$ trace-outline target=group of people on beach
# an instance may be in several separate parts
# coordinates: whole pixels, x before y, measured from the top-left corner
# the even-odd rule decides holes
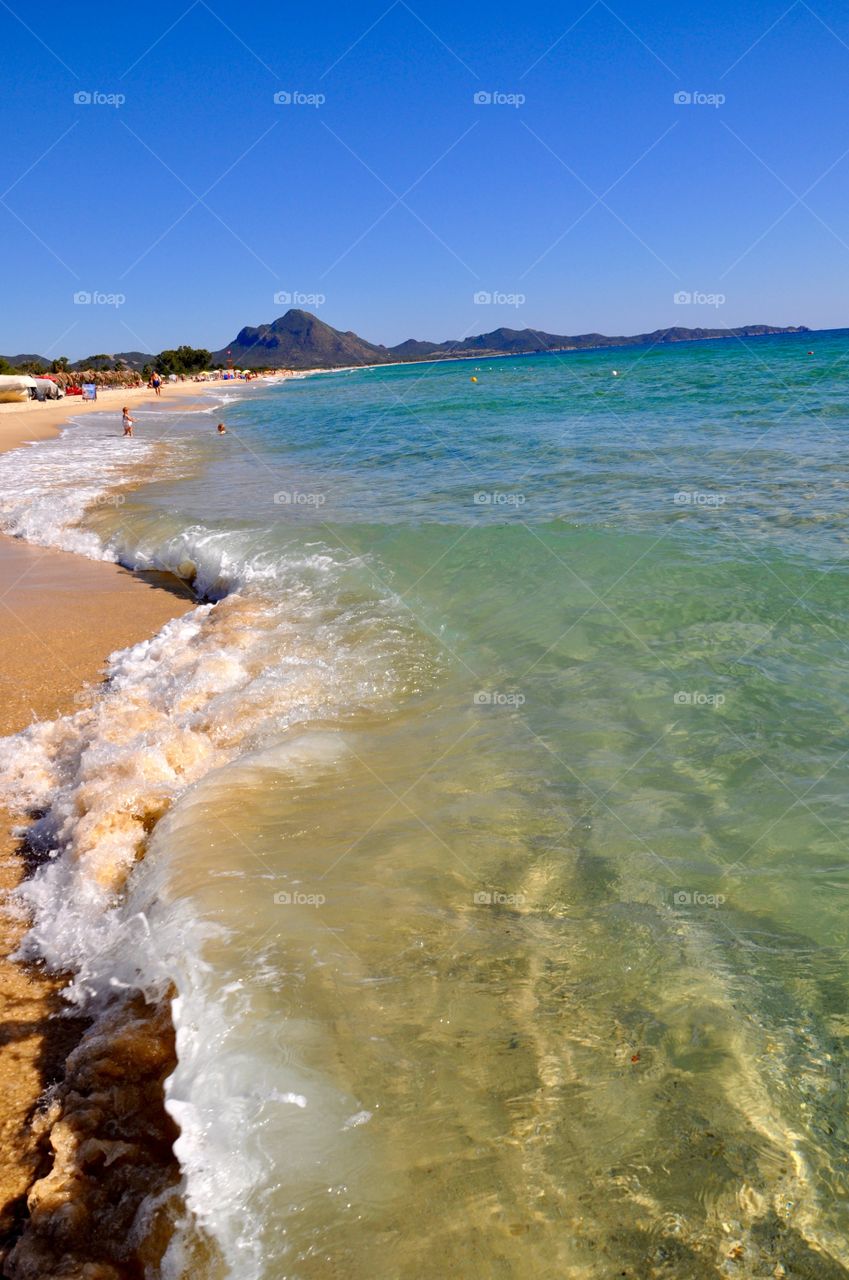
[[[135,420],[130,414],[128,406],[124,406],[122,410],[122,415],[123,437],[132,437]],[[222,435],[227,433],[226,425],[221,421],[217,426],[217,434]]]

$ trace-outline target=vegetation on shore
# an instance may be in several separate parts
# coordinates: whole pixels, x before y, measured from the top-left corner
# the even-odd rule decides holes
[[[149,379],[154,370],[166,377],[172,374],[189,376],[207,369],[211,366],[211,353],[206,349],[183,345],[176,349],[165,350],[154,356],[147,356],[142,353],[126,353],[114,356],[103,353],[90,356],[73,364],[64,356],[51,361],[37,357],[0,358],[0,375],[20,375],[43,376],[48,373],[61,387],[91,383],[101,386],[140,386]]]
[[[645,345],[658,346],[710,339],[747,338],[810,332],[805,326],[774,326],[759,324],[723,329],[673,327],[630,336],[609,336],[598,333],[557,335],[530,328],[516,330],[503,327],[471,337],[438,343],[409,339],[393,347],[370,343],[352,331],[339,331],[306,311],[291,309],[270,324],[242,328],[228,347],[215,351],[183,345],[152,355],[141,352],[93,355],[71,365],[66,356],[52,361],[33,355],[0,358],[0,373],[71,373],[77,382],[94,373],[139,374],[146,380],[155,368],[162,374],[190,375],[209,368],[292,369],[326,369],[397,363],[562,352]]]

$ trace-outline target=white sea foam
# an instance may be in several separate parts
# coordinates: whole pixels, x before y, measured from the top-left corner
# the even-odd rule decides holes
[[[92,531],[80,526],[87,509],[108,502],[118,507],[123,501],[121,489],[133,483],[141,468],[157,459],[158,442],[134,438],[131,442],[121,436],[118,415],[103,413],[66,428],[59,440],[45,441],[0,455],[0,531],[36,544],[75,552],[94,559],[115,559],[114,555]],[[187,463],[186,441],[174,439],[161,463],[166,473],[177,474]]]
[[[208,600],[140,644],[111,656],[105,684],[84,708],[54,722],[39,722],[0,743],[0,796],[15,809],[41,813],[29,834],[44,862],[19,893],[33,917],[21,954],[42,958],[53,968],[74,973],[66,997],[94,1014],[117,994],[138,989],[155,998],[176,986],[173,1010],[179,1063],[167,1086],[167,1106],[182,1131],[175,1150],[186,1175],[185,1197],[198,1222],[218,1235],[223,1250],[245,1280],[259,1273],[260,1264],[245,1207],[262,1169],[261,1154],[239,1140],[256,1108],[256,1067],[228,1045],[240,994],[238,983],[220,992],[203,956],[216,928],[196,917],[189,900],[168,898],[168,868],[180,843],[180,812],[233,782],[233,770],[290,774],[302,768],[333,768],[342,746],[339,735],[315,734],[283,742],[288,729],[382,704],[396,689],[396,659],[407,641],[399,625],[385,626],[393,606],[374,592],[352,591],[347,574],[356,563],[321,548],[282,551],[261,534],[136,519],[123,510],[103,538],[82,523],[85,512],[116,486],[132,483],[138,460],[150,460],[157,445],[139,442],[128,459],[125,443],[90,421],[76,435],[0,458],[0,520],[5,529],[30,540],[141,568],[167,568],[185,578]],[[276,1070],[260,1090],[262,1105],[276,1101],[286,1113],[316,1112],[331,1129],[364,1122],[353,1098],[315,1097],[315,1085],[295,1074],[279,1089]],[[306,1130],[301,1161],[293,1145],[293,1169],[309,1167],[314,1130]],[[180,1243],[174,1243],[163,1271],[179,1275]],[[179,444],[161,465],[179,469]]]

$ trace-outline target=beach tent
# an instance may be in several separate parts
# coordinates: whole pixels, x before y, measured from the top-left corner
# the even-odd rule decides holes
[[[28,401],[37,388],[36,379],[27,375],[0,375],[0,403],[22,403]]]
[[[46,375],[42,377],[36,376],[34,379],[37,389],[36,394],[38,399],[48,399],[57,400],[64,397],[64,389],[53,379]]]

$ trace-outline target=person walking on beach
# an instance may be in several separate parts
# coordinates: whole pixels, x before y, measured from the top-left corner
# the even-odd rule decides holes
[[[162,381],[157,371],[154,371],[151,378],[151,385],[157,397],[161,397],[161,383]]]
[[[217,427],[217,431],[219,435],[226,434],[226,427],[224,423],[219,423]]]
[[[132,438],[134,419],[130,416],[129,409],[126,405],[122,411],[123,436]]]

